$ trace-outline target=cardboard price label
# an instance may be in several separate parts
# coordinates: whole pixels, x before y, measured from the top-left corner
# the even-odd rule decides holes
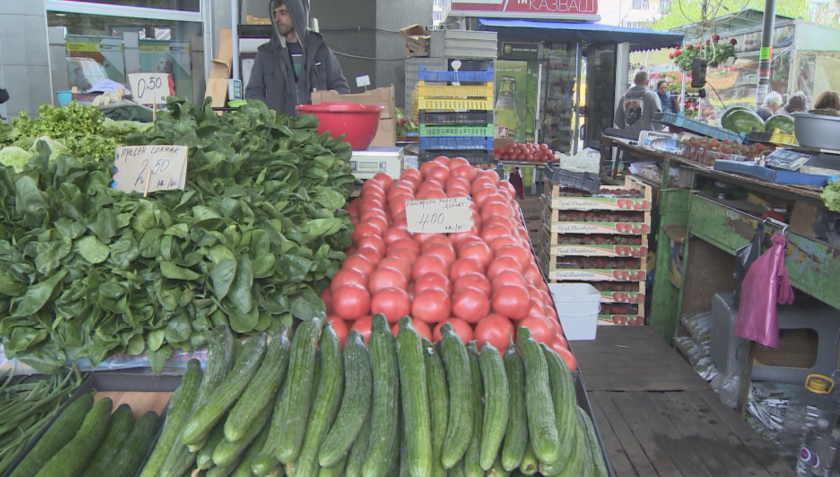
[[[406,212],[408,231],[414,233],[456,233],[469,230],[473,225],[469,204],[471,200],[467,197],[450,198],[410,201],[406,201]]]
[[[169,81],[167,73],[134,73],[129,75],[129,81],[133,99],[136,103],[143,104],[164,104],[169,94]]]
[[[117,146],[116,154],[113,186],[126,192],[137,192],[145,194],[162,190],[168,190],[183,189],[186,180],[188,147],[184,146],[164,145],[148,146]]]

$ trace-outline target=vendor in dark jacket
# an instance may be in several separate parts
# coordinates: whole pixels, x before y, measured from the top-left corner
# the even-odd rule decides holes
[[[338,60],[319,34],[307,30],[308,4],[304,5],[305,0],[271,0],[269,5],[274,27],[274,31],[270,42],[259,47],[245,95],[247,99],[258,99],[264,101],[270,109],[290,115],[297,115],[295,105],[310,104],[312,90],[335,90],[343,94],[351,92],[349,86],[343,74]]]

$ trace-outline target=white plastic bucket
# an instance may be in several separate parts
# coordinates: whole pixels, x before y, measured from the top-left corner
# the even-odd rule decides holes
[[[584,283],[557,283],[548,285],[555,304],[557,313],[567,340],[571,341],[592,340],[596,339],[598,316],[601,306],[601,296],[599,291],[591,285]]]

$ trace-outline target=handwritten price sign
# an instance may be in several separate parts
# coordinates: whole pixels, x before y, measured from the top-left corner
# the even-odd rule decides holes
[[[136,103],[145,104],[161,104],[166,103],[166,99],[169,94],[169,83],[168,74],[164,73],[134,73],[129,75],[129,81],[133,99]]]
[[[113,178],[115,187],[126,192],[148,193],[163,190],[183,189],[186,179],[188,146],[155,145],[153,146],[120,146],[116,148],[115,169]]]
[[[466,197],[451,198],[410,201],[406,201],[406,210],[408,230],[413,233],[455,233],[469,230],[474,224],[471,216],[470,199]]]

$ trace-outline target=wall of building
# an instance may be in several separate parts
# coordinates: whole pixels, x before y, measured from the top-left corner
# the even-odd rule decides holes
[[[355,0],[350,9],[346,0],[313,0],[311,4],[311,16],[318,19],[320,30],[327,44],[335,52],[344,73],[353,92],[361,91],[356,87],[355,77],[366,74],[370,76],[371,85],[378,85],[376,65],[373,61],[342,56],[341,53],[364,57],[373,58],[377,57],[377,42],[375,30],[377,26],[377,17],[374,13],[378,9],[377,0]]]
[[[394,85],[396,90],[396,104],[400,107],[405,107],[406,102],[410,102],[410,98],[405,98],[405,61],[384,61],[387,60],[405,57],[405,40],[397,32],[401,28],[413,23],[418,23],[424,25],[432,25],[434,1],[388,0],[380,0],[377,10],[377,25],[378,29],[376,33],[377,57],[383,60],[376,62],[377,86],[385,86]]]
[[[37,113],[39,105],[52,102],[50,79],[50,71],[47,53],[48,48],[46,14],[43,0],[0,0],[0,84],[7,88],[11,97],[5,105],[0,105],[0,116],[16,116],[20,110],[30,115]]]

